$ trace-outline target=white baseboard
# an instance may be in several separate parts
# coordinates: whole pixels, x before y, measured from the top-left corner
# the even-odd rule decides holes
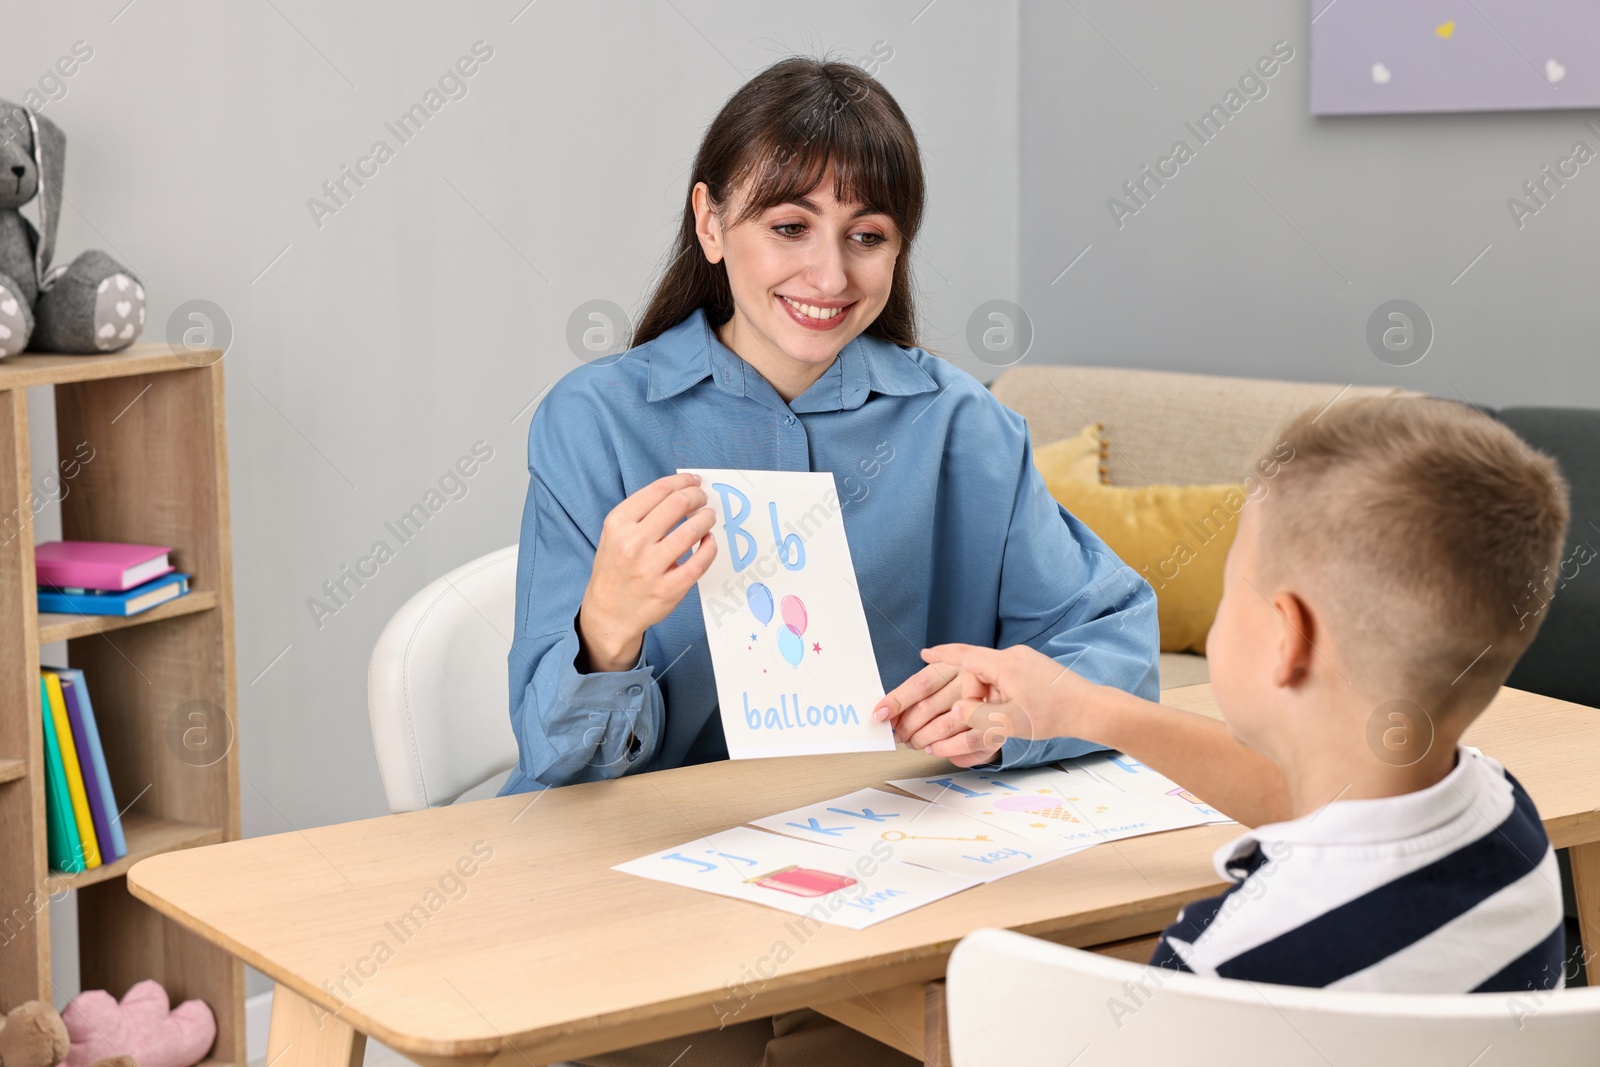
[[[248,1067],[257,1067],[265,1062],[272,995],[271,990],[245,999],[246,1047]]]

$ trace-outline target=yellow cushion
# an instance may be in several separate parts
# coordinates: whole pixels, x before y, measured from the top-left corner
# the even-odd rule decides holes
[[[1072,478],[1064,467],[1041,468],[1051,495],[1106,542],[1112,550],[1146,579],[1157,594],[1161,651],[1204,653],[1206,638],[1221,598],[1224,560],[1237,528],[1237,520],[1246,498],[1243,484],[1189,485],[1155,485],[1140,487],[1115,487],[1083,479],[1081,465]],[[1050,444],[1035,455],[1055,448]]]
[[[1077,435],[1034,449],[1034,463],[1045,477],[1048,485],[1052,480],[1110,484],[1106,475],[1106,460],[1109,444],[1103,435],[1102,424],[1092,423],[1085,426]]]

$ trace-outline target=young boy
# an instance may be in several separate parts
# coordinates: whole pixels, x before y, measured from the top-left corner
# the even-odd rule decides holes
[[[1542,600],[1528,596],[1558,566],[1568,518],[1567,488],[1555,464],[1486,416],[1433,397],[1350,400],[1297,418],[1284,433],[1294,450],[1260,498],[1244,509],[1225,565],[1224,592],[1207,643],[1213,694],[1225,723],[1088,682],[1025,645],[998,651],[957,644],[924,649],[924,659],[967,669],[991,687],[987,701],[961,701],[950,718],[1001,737],[1076,736],[1121,749],[1255,829],[1217,852],[1217,872],[1235,883],[1223,895],[1189,904],[1163,934],[1151,963],[1204,974],[1283,984],[1403,992],[1521,991],[1562,985],[1563,913],[1556,862],[1533,803],[1502,765],[1458,740],[1500,687],[1542,623]]]

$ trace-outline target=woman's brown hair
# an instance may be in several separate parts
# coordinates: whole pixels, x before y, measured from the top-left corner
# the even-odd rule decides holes
[[[888,302],[864,333],[904,347],[916,347],[916,322],[909,268],[912,245],[922,219],[925,192],[923,171],[915,135],[899,105],[881,84],[854,64],[795,56],[774,64],[745,83],[726,103],[706,131],[692,167],[681,226],[668,266],[657,284],[631,341],[634,347],[654,339],[703,305],[713,327],[730,320],[734,309],[725,261],[713,264],[706,260],[696,232],[692,192],[698,181],[707,183],[712,204],[720,209],[749,180],[743,207],[737,218],[722,220],[729,229],[769,209],[810,192],[834,163],[834,196],[842,202],[857,201],[892,218],[902,238]]]

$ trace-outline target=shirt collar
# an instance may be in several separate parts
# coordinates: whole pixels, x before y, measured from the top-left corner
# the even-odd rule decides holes
[[[648,400],[652,402],[675,396],[711,376],[718,388],[732,396],[780,397],[752,366],[720,342],[710,325],[702,305],[648,344]],[[939,389],[935,381],[907,351],[887,341],[863,334],[845,346],[820,378],[788,406],[795,412],[846,410],[860,407],[872,391],[901,397]]]
[[[1459,745],[1456,765],[1442,780],[1422,790],[1393,797],[1334,801],[1299,819],[1263,825],[1220,847],[1214,856],[1214,865],[1220,875],[1227,877],[1229,864],[1236,865],[1259,844],[1269,857],[1276,856],[1283,846],[1376,845],[1395,842],[1426,834],[1460,818],[1471,808],[1482,819],[1484,810],[1494,808],[1488,790],[1510,789],[1501,764],[1472,746]]]

